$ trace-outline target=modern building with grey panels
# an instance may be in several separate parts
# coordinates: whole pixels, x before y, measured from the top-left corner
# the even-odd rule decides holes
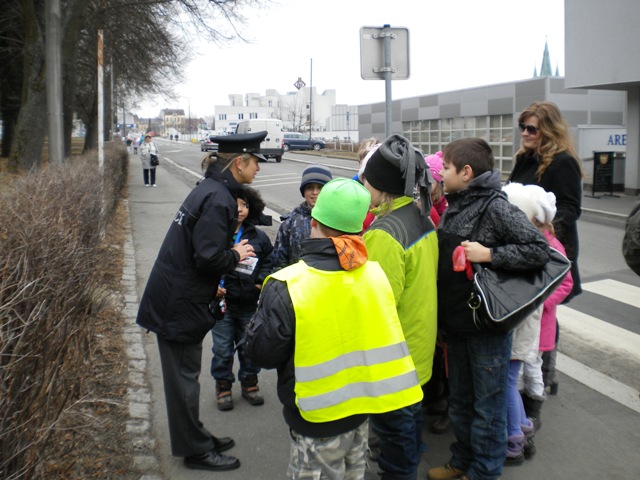
[[[401,133],[426,154],[440,150],[448,143],[461,137],[482,137],[491,145],[496,159],[496,165],[506,176],[513,167],[514,156],[520,145],[520,137],[517,126],[517,119],[520,112],[533,101],[551,101],[556,103],[572,127],[574,136],[578,139],[582,134],[582,130],[596,128],[600,142],[596,141],[599,149],[608,150],[607,144],[611,135],[619,135],[626,124],[626,92],[588,89],[565,89],[565,79],[561,77],[539,77],[526,80],[395,100],[392,105],[392,132]],[[359,136],[360,140],[372,137],[383,139],[385,135],[385,102],[359,106]],[[589,176],[589,162],[593,160],[593,152],[579,152]],[[618,189],[622,188],[622,176],[615,181]],[[591,185],[588,175],[584,184]],[[617,151],[625,150],[623,146],[618,145]]]

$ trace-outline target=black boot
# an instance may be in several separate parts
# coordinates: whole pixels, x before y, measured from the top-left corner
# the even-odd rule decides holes
[[[523,393],[522,396],[523,405],[527,416],[533,423],[536,431],[540,430],[541,426],[541,410],[544,400],[539,398],[535,398]]]
[[[227,411],[233,409],[233,401],[231,389],[232,385],[228,380],[220,380],[216,381],[216,398],[217,408],[222,411]]]
[[[250,405],[256,406],[264,404],[264,399],[259,393],[259,389],[257,385],[258,381],[257,376],[251,376],[241,381],[242,397],[247,400]]]
[[[559,384],[556,367],[557,347],[552,350],[547,352],[543,352],[542,358],[543,360],[542,370],[543,374],[543,380],[545,387],[549,387],[551,395],[557,395],[559,387]]]

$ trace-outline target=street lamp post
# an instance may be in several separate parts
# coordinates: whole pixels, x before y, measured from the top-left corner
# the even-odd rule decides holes
[[[187,129],[189,136],[189,142],[193,141],[192,140],[192,127],[191,123],[190,104],[190,98],[185,96],[183,96],[181,97],[187,99],[188,103],[188,124]]]

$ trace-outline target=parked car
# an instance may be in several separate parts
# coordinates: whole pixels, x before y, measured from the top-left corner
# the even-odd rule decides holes
[[[323,140],[316,138],[312,138],[308,135],[294,132],[284,132],[284,141],[283,148],[285,152],[291,150],[318,150],[326,148],[326,144]]]
[[[208,151],[217,151],[218,149],[218,144],[212,141],[212,139],[216,136],[214,135],[210,135],[205,138],[205,139],[201,141],[200,145],[201,147],[201,151],[205,152]]]

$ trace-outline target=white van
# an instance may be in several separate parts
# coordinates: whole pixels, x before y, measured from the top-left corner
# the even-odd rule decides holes
[[[283,124],[281,120],[277,119],[253,119],[239,122],[236,128],[236,133],[240,134],[253,133],[261,131],[267,131],[268,133],[260,148],[263,155],[268,158],[274,158],[278,163],[282,161],[282,156],[284,152],[283,147],[284,138],[283,137]]]

